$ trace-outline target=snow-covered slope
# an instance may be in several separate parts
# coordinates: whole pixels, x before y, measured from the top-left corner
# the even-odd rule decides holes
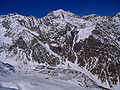
[[[27,73],[26,75],[23,71],[20,75],[14,74],[14,76],[3,77],[1,78],[0,76],[0,90],[69,90],[67,89],[72,90],[89,90],[86,88],[82,87],[81,88],[78,84],[74,83],[71,81],[67,82],[69,81],[60,80],[51,78],[52,77],[47,76],[37,73],[37,75],[34,71],[31,73]],[[96,90],[96,88],[88,88],[91,90]]]
[[[11,65],[7,63],[4,63],[0,61],[0,76],[6,76],[12,73],[15,73],[14,67]]]
[[[9,64],[13,66],[17,72],[23,71],[29,73],[34,69],[37,73],[41,73],[61,80],[73,81],[71,82],[76,83],[85,88],[89,87],[90,88],[97,88],[112,89],[116,87],[116,86],[120,84],[120,70],[119,72],[120,66],[120,13],[117,13],[114,17],[106,16],[98,16],[94,14],[86,16],[81,17],[70,12],[59,9],[59,10],[51,12],[42,18],[36,18],[32,16],[28,16],[28,17],[17,14],[13,14],[3,15],[0,16],[0,34],[1,32],[0,41],[0,61]]]

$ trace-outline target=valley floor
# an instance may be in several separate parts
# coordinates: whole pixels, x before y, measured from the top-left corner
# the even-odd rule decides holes
[[[87,89],[91,90],[89,89],[94,90],[99,90],[97,89],[80,87],[80,86],[74,83],[73,84],[70,80],[69,82],[67,81],[56,79],[54,79],[49,76],[37,73],[38,72],[32,72],[28,73],[22,72],[18,72],[20,73],[16,73],[8,76],[1,76],[0,74],[0,90],[89,90]]]

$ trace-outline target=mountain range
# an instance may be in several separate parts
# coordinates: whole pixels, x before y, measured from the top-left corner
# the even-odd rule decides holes
[[[65,81],[70,81],[73,83],[77,83],[80,87],[89,88],[103,89],[108,90],[116,90],[120,88],[120,13],[118,13],[113,16],[99,16],[94,14],[85,16],[79,16],[69,11],[65,11],[60,9],[55,11],[51,12],[42,18],[37,18],[33,16],[23,16],[16,13],[5,15],[0,15],[0,34],[1,32],[0,39],[0,75],[7,75],[5,67],[10,68],[6,70],[8,70],[9,74],[24,72],[27,73],[32,72],[31,70],[38,73],[47,75],[53,78]]]

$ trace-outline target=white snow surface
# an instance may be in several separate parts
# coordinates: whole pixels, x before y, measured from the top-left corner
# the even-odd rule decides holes
[[[49,76],[40,74],[35,72],[36,71],[32,71],[30,72],[19,72],[18,74],[18,72],[12,75],[10,75],[6,77],[0,76],[0,90],[69,90],[67,89],[72,90],[89,90],[87,89],[93,90],[97,90],[94,88],[91,89],[89,88],[80,87],[79,85],[72,83],[69,81],[69,82],[61,80],[54,79]]]
[[[0,27],[0,46],[3,46],[3,44],[11,44],[12,42],[12,38],[3,36],[5,35],[5,33],[6,29],[2,27]]]
[[[94,26],[90,26],[82,29],[79,29],[78,38],[76,42],[78,43],[80,40],[83,40],[89,37],[94,29],[95,29],[95,25],[92,25]]]
[[[92,80],[96,82],[99,86],[102,86],[106,88],[111,89],[108,83],[103,83],[99,80],[98,80],[97,76],[96,76],[92,74],[86,69],[78,66],[79,65],[66,60],[65,64],[64,62],[65,65],[58,65],[57,67],[66,69],[71,68],[73,70],[79,71],[83,73],[87,76]],[[116,90],[117,90],[117,89],[116,88]]]

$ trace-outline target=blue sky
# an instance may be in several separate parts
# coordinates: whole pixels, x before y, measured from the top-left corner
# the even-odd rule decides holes
[[[55,10],[59,9],[68,10],[72,12],[81,16],[91,14],[95,14],[105,16],[113,16],[115,13],[120,12],[120,0],[0,0],[0,15],[2,15],[10,13],[15,13],[15,12],[19,14],[27,16],[32,15],[38,17],[42,17],[46,15],[48,13]]]

